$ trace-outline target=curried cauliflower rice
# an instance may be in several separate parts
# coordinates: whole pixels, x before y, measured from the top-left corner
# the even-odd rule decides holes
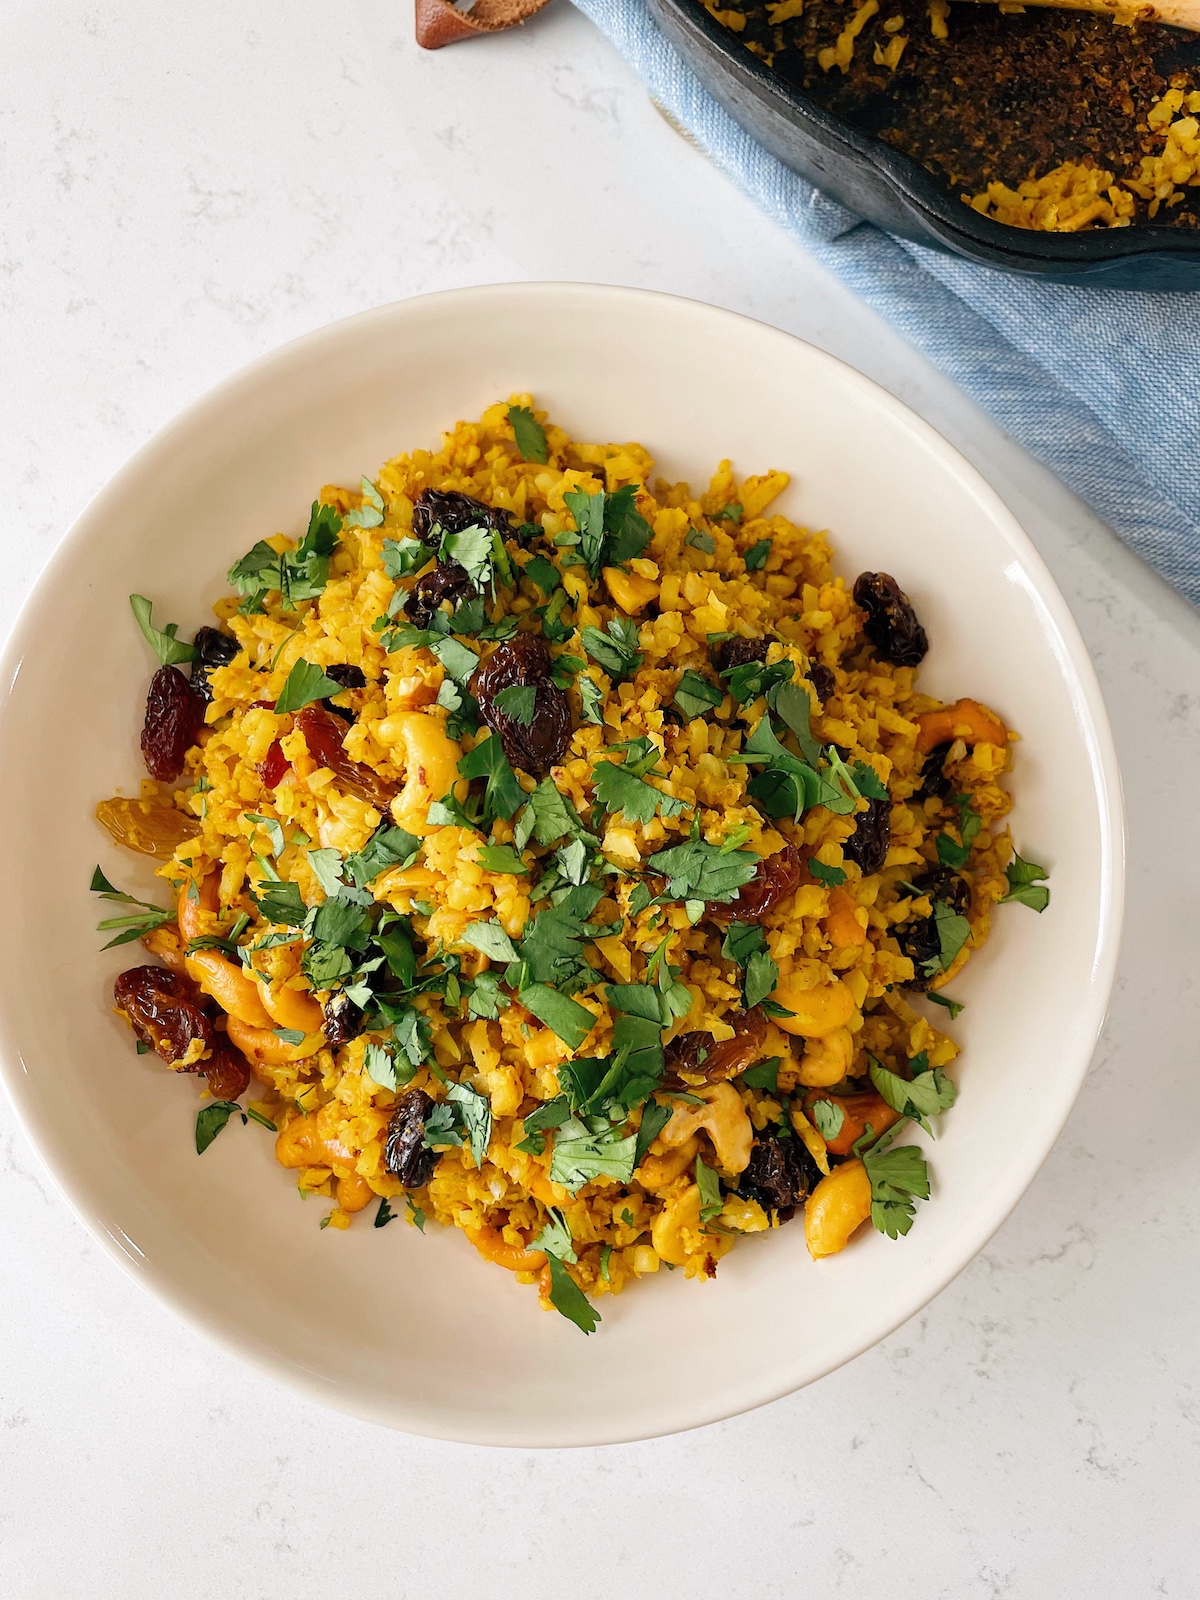
[[[150,775],[139,797],[104,800],[97,813],[119,844],[160,858],[170,909],[129,901],[98,869],[92,888],[134,907],[100,924],[157,957],[116,980],[116,1006],[146,1050],[208,1084],[195,1139],[201,1152],[236,1112],[274,1130],[277,1157],[336,1230],[373,1204],[374,1222],[447,1223],[588,1333],[599,1319],[591,1301],[663,1266],[705,1279],[740,1235],[772,1231],[800,1211],[812,1256],[836,1253],[862,1223],[903,1235],[930,1183],[918,1149],[892,1142],[906,1119],[923,1125],[953,1103],[955,1044],[937,1024],[959,1008],[942,992],[988,935],[993,905],[1009,898],[1043,910],[1045,871],[1012,855],[1003,782],[1013,737],[995,712],[968,698],[948,707],[916,688],[927,639],[905,594],[888,574],[834,577],[828,540],[772,513],[785,473],[739,479],[724,461],[704,493],[659,481],[642,445],[576,443],[518,396],[445,435],[439,450],[398,456],[356,490],[325,486],[302,539],[265,539],[229,571],[233,593],[190,646],[154,624],[148,600],[131,603],[161,664],[150,686],[141,744]]]

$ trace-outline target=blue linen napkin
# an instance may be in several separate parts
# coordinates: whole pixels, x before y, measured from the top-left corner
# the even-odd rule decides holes
[[[982,405],[1016,439],[1047,464],[1135,550],[1193,602],[1200,605],[1200,295],[1075,288],[1038,282],[986,268],[892,237],[823,196],[768,153],[721,108],[650,20],[642,0],[574,0],[644,78],[651,92],[723,170],[774,219]]]

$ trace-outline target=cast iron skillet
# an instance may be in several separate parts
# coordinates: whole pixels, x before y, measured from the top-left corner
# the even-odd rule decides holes
[[[1017,229],[979,215],[915,160],[824,109],[795,88],[782,82],[695,0],[648,0],[650,14],[716,99],[767,150],[850,211],[901,237],[987,265],[1065,283],[1140,290],[1190,290],[1200,288],[1200,234],[1151,224],[1062,235]]]

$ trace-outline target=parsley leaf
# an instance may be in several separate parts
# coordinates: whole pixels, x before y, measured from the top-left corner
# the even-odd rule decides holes
[[[607,625],[607,635],[594,627],[583,627],[581,638],[585,651],[611,678],[619,678],[635,672],[645,658],[638,648],[638,627],[631,619],[613,617]]]
[[[531,836],[542,846],[554,845],[562,837],[591,839],[595,838],[584,826],[570,800],[559,792],[551,779],[547,777],[538,784],[529,796],[517,819],[515,827],[515,841],[518,849],[523,849]]]
[[[309,704],[344,692],[343,686],[325,674],[322,668],[300,658],[291,670],[275,705],[276,714],[295,712]]]
[[[648,867],[668,878],[666,893],[673,899],[728,902],[736,900],[736,891],[755,876],[760,858],[751,851],[725,851],[698,838],[660,852],[649,858]]]
[[[594,1332],[601,1319],[565,1266],[555,1255],[548,1253],[547,1258],[551,1280],[549,1297],[552,1305],[565,1317],[587,1334]]]
[[[135,618],[143,635],[163,665],[168,665],[194,661],[198,654],[196,648],[175,638],[179,625],[172,623],[161,631],[153,627],[151,621],[152,603],[141,595],[129,595],[129,601]]]
[[[702,1223],[710,1220],[720,1213],[723,1204],[717,1173],[706,1165],[701,1156],[697,1155],[695,1162],[695,1179],[699,1189],[701,1202],[700,1219]]]
[[[471,1154],[477,1168],[481,1168],[486,1157],[491,1135],[492,1120],[490,1103],[487,1097],[464,1084],[452,1084],[447,1093],[448,1099],[459,1107],[463,1126],[468,1138]]]
[[[414,537],[406,536],[398,541],[389,539],[383,541],[381,555],[385,572],[394,580],[410,576],[432,559],[434,553],[430,547]]]
[[[491,734],[458,762],[458,772],[466,779],[485,778],[484,811],[485,822],[497,817],[511,818],[525,801],[525,794],[504,754],[501,740],[495,733]]]
[[[827,887],[838,887],[845,883],[847,875],[842,868],[827,866],[815,857],[811,857],[808,861],[808,869],[818,881]]]
[[[536,687],[532,685],[511,685],[497,692],[495,699],[495,706],[501,713],[512,718],[526,728],[532,726],[536,705]]]
[[[674,702],[689,720],[702,716],[705,711],[720,704],[724,693],[691,669],[686,669],[674,694]]]
[[[659,759],[657,748],[652,745],[653,757],[649,760],[649,752],[643,753],[640,759],[632,748],[626,749],[626,758],[623,764],[606,761],[598,762],[592,770],[592,779],[596,798],[608,813],[623,815],[631,821],[647,823],[658,813],[664,816],[678,815],[687,808],[684,801],[668,795],[643,779],[639,773],[653,771]]]
[[[759,570],[764,567],[771,551],[772,543],[771,539],[765,539],[756,543],[745,552],[743,559],[748,570]]]
[[[395,825],[385,825],[376,832],[361,851],[348,857],[345,863],[345,871],[359,888],[365,887],[383,872],[395,868],[405,868],[411,865],[419,853],[423,842],[419,837]]]
[[[1010,891],[999,900],[999,904],[1016,902],[1023,904],[1040,913],[1049,904],[1050,890],[1036,881],[1049,877],[1046,869],[1024,860],[1015,851],[1013,860],[1005,870]]]
[[[954,1020],[965,1008],[965,1004],[933,991],[926,991],[925,998],[929,1001],[947,1010],[949,1014],[950,1020]]]
[[[903,1146],[898,1148],[876,1145],[874,1149],[863,1152],[862,1159],[871,1184],[871,1219],[877,1230],[894,1239],[908,1233],[915,1211],[914,1201],[928,1199],[930,1192],[927,1164],[916,1146]]]
[[[507,415],[522,460],[544,464],[548,463],[548,445],[544,429],[530,408],[525,406],[509,406]]]
[[[813,1124],[824,1140],[829,1141],[837,1137],[843,1127],[845,1119],[844,1107],[831,1098],[821,1098],[813,1102],[808,1113]]]
[[[594,1026],[596,1019],[593,1013],[556,989],[538,981],[520,989],[519,1002],[550,1029],[573,1050],[579,1048]]]

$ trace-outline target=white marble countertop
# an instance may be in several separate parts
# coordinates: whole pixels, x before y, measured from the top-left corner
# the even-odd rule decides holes
[[[316,1409],[217,1352],[123,1277],[78,1225],[2,1103],[0,1107],[0,1592],[9,1600],[256,1600],[316,1591],[416,1600],[560,1595],[638,1600],[886,1594],[889,1600],[1197,1595],[1200,1409],[1194,1356],[1200,1281],[1195,1177],[1200,1118],[1196,1047],[1197,903],[1196,796],[1200,789],[1200,618],[1136,563],[1092,516],[888,329],[816,268],[660,119],[625,64],[564,1],[521,33],[426,56],[413,45],[408,0],[213,0],[191,7],[132,0],[10,0],[0,14],[0,499],[6,508],[0,627],[6,627],[59,536],[126,456],[194,396],[263,350],[345,313],[434,288],[507,279],[591,279],[663,288],[749,312],[834,351],[911,403],[979,465],[1021,518],[1061,583],[1093,652],[1113,717],[1129,807],[1131,873],[1126,941],[1110,1021],[1091,1076],[1060,1143],[1014,1215],[975,1263],[921,1316],[840,1373],[760,1412],[690,1435],[626,1448],[546,1454],[473,1450],[405,1438]]]

